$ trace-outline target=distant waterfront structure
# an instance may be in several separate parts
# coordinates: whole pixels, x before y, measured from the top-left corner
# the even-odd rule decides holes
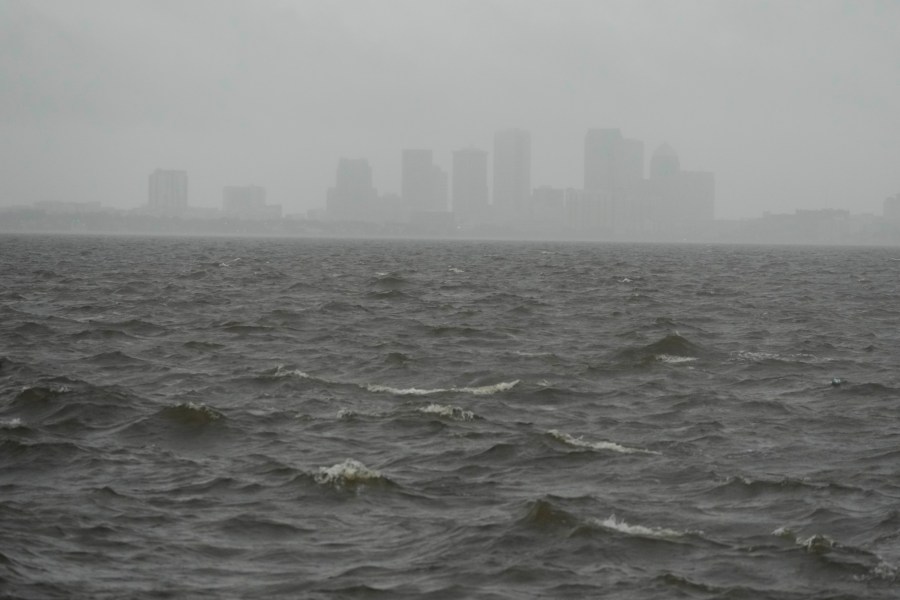
[[[179,214],[185,211],[188,205],[188,179],[187,172],[183,170],[169,170],[157,169],[149,176],[148,197],[148,206],[151,211],[169,215]]]
[[[586,132],[584,147],[584,191],[594,193],[602,193],[612,198],[616,197],[617,193],[624,185],[625,141],[619,129],[591,129]]]
[[[529,132],[519,129],[507,129],[496,132],[494,137],[492,205],[496,216],[503,221],[517,221],[531,218],[531,138]]]
[[[900,221],[900,193],[896,194],[896,195],[885,198],[883,205],[883,214],[885,218],[894,221]]]
[[[470,225],[484,221],[487,216],[489,195],[488,182],[488,156],[486,151],[473,148],[466,148],[453,152],[452,165],[452,209],[460,223]]]
[[[618,128],[597,128],[586,131],[584,146],[584,194],[583,198],[584,226],[603,235],[629,235],[646,231],[650,226],[648,189],[644,177],[644,146],[642,141],[625,138]]]
[[[326,214],[330,220],[365,221],[372,220],[378,216],[374,214],[376,209],[377,192],[372,183],[372,173],[371,168],[367,160],[362,158],[357,159],[341,158],[338,164],[336,173],[335,186],[327,191]]]
[[[244,219],[273,219],[281,217],[282,210],[280,205],[266,205],[266,188],[256,185],[246,186],[226,186],[223,190],[223,197],[222,208],[225,215],[230,217]]]
[[[711,172],[689,171],[681,171],[680,162],[676,151],[665,142],[654,152],[650,168],[652,191],[655,197],[654,216],[658,224],[663,227],[676,225],[685,226],[694,226],[705,223],[711,223],[714,218],[715,186],[714,176]]]
[[[657,149],[652,156],[650,166],[650,178],[654,180],[659,180],[675,176],[680,172],[680,161],[676,152],[668,143],[663,143]]]

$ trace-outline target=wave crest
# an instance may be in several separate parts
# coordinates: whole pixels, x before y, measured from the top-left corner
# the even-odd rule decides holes
[[[388,386],[376,384],[367,384],[363,387],[371,392],[384,392],[399,395],[425,396],[443,393],[464,393],[479,396],[486,395],[490,395],[511,389],[518,384],[521,380],[516,380],[508,382],[501,382],[496,384],[476,387],[459,387],[427,389],[415,388],[396,388]]]
[[[474,413],[463,409],[457,406],[443,405],[432,403],[427,406],[419,408],[418,411],[427,414],[434,414],[442,417],[460,421],[471,421],[475,419]]]
[[[163,416],[174,421],[189,425],[204,425],[218,420],[223,418],[223,414],[218,411],[203,404],[197,404],[193,402],[187,402],[166,407],[160,411]]]
[[[605,441],[593,442],[584,440],[580,437],[575,437],[555,429],[546,432],[551,436],[561,442],[568,445],[581,448],[586,448],[594,450],[608,450],[625,454],[635,453],[656,454],[660,453],[644,449],[628,447],[612,442]]]
[[[679,538],[688,534],[684,532],[666,528],[658,527],[649,527],[641,525],[632,525],[623,520],[619,519],[613,514],[606,519],[602,521],[595,519],[595,523],[600,526],[607,529],[634,536],[664,539]]]
[[[354,486],[363,483],[386,482],[387,480],[379,471],[370,469],[358,460],[352,459],[347,459],[330,467],[320,467],[318,472],[314,477],[316,482],[323,485],[332,485],[339,488]]]

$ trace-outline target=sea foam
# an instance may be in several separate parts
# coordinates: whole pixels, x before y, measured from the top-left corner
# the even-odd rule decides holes
[[[612,442],[605,441],[593,442],[584,440],[580,437],[576,438],[566,433],[554,429],[547,432],[556,439],[568,445],[596,450],[608,450],[616,452],[628,454],[633,453],[658,454],[658,452],[644,449],[628,447]]]
[[[330,467],[320,467],[318,472],[314,478],[317,483],[322,484],[340,487],[375,481],[384,480],[382,474],[376,470],[370,469],[358,460],[352,459],[348,459]]]
[[[630,535],[663,539],[682,537],[687,533],[671,529],[656,527],[649,527],[641,525],[632,525],[623,520],[618,519],[614,514],[603,520],[595,519],[596,524],[607,529],[613,530]]]
[[[419,408],[419,412],[430,414],[434,414],[443,417],[461,421],[470,421],[474,420],[475,416],[473,412],[465,410],[457,406],[443,405],[432,403],[427,406]]]
[[[388,386],[376,384],[365,384],[365,389],[372,392],[383,392],[398,395],[426,396],[435,394],[446,393],[464,393],[478,396],[489,395],[511,389],[517,385],[520,380],[516,380],[508,382],[502,382],[491,385],[476,387],[459,387],[427,389],[415,388],[396,388]]]

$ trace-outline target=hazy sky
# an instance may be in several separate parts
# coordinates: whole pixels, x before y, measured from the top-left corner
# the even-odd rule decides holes
[[[91,201],[129,209],[147,202],[147,175],[156,167],[188,170],[191,206],[220,206],[223,185],[259,184],[267,187],[269,200],[294,213],[322,206],[340,156],[369,158],[379,192],[399,192],[400,149],[407,147],[433,148],[436,162],[449,171],[452,150],[471,145],[491,151],[493,131],[513,126],[532,131],[533,185],[581,186],[583,138],[589,127],[620,127],[626,136],[645,141],[646,160],[664,140],[678,151],[683,168],[716,172],[718,218],[732,218],[823,207],[880,213],[883,199],[900,191],[900,1],[489,0],[0,0],[0,205],[50,199]]]

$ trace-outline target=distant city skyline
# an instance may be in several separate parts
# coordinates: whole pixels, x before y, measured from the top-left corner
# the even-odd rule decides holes
[[[875,0],[799,0],[795,2],[745,2],[621,0],[487,0],[309,2],[305,0],[197,0],[187,3],[93,0],[75,2],[0,0],[0,190],[0,206],[46,201],[98,202],[123,209],[145,203],[148,172],[172,166],[189,172],[191,205],[220,207],[223,185],[264,184],[268,201],[295,215],[322,205],[322,191],[333,185],[336,161],[342,156],[367,158],[380,191],[401,194],[401,149],[432,148],[432,160],[450,176],[454,150],[473,146],[493,153],[493,132],[517,126],[530,132],[532,157],[531,188],[581,188],[584,131],[615,127],[644,144],[645,161],[665,141],[678,151],[683,171],[707,170],[716,174],[717,216],[730,219],[821,207],[878,214],[884,199],[900,190],[900,124],[896,58],[900,53],[900,3]]]

